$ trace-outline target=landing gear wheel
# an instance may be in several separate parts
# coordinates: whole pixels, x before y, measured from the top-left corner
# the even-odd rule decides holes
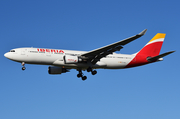
[[[87,70],[87,72],[93,71],[92,70],[92,68],[90,66]]]
[[[97,71],[95,70],[91,72],[93,76],[94,75],[97,74]]]
[[[82,78],[83,81],[87,79],[86,75],[85,77],[84,75]]]
[[[77,74],[78,79],[79,78],[82,77],[82,74]]]
[[[82,70],[78,70],[79,72],[77,75],[78,79],[79,78],[81,77],[83,81],[87,79],[87,77],[83,75]]]
[[[22,67],[23,72],[26,68],[24,67]]]

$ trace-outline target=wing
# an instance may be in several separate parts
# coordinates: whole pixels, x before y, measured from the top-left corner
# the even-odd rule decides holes
[[[144,30],[140,33],[136,35],[123,40],[117,42],[103,47],[93,50],[81,55],[81,58],[84,59],[88,60],[89,61],[93,64],[96,64],[102,57],[106,57],[107,55],[111,54],[116,51],[120,51],[120,49],[124,48],[121,46],[123,46],[138,38],[142,36],[146,33],[147,29]]]

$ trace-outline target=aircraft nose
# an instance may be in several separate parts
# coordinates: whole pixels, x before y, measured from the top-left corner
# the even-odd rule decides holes
[[[9,59],[10,58],[9,53],[5,53],[4,56]]]

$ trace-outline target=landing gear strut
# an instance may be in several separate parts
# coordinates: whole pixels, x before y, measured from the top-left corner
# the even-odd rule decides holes
[[[24,71],[26,69],[24,65],[25,65],[25,62],[22,62],[21,65],[23,66],[22,69]]]
[[[93,76],[94,75],[97,74],[97,71],[92,69],[90,66],[87,70],[87,72],[91,72]]]
[[[79,70],[79,74],[77,74],[77,77],[80,78],[81,77],[83,81],[87,79],[87,76],[83,76],[82,70]]]
[[[84,76],[83,72],[82,74],[82,70],[76,70],[80,72],[78,73],[77,76],[79,79],[81,77],[83,81],[87,79],[87,76]],[[91,72],[93,76],[94,75],[97,74],[97,71],[92,69],[90,66],[88,69],[87,67],[87,72]]]

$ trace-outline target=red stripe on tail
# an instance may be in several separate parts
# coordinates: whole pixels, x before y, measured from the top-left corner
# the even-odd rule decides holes
[[[153,57],[159,55],[162,45],[164,40],[165,34],[164,34],[159,33],[155,35],[151,41],[146,44],[136,55],[134,58],[125,68],[128,68],[132,67],[139,66],[150,63],[150,62],[147,61],[147,57]]]

